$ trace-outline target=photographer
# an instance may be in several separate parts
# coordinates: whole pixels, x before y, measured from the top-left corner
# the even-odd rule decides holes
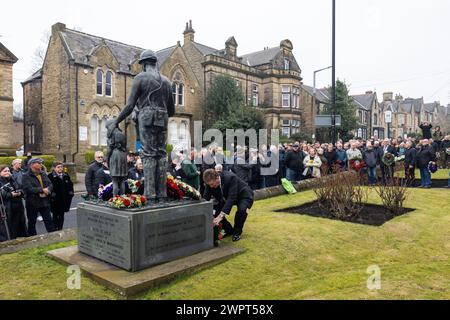
[[[27,235],[26,225],[23,204],[22,200],[23,196],[23,191],[20,190],[18,184],[13,178],[9,168],[1,164],[0,169],[0,194],[1,198],[0,205],[3,204],[6,212],[7,225],[8,227],[11,240],[20,237],[26,237]],[[2,218],[0,230],[0,241],[8,240],[3,218]]]

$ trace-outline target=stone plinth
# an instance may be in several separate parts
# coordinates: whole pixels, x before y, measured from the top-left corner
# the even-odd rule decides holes
[[[133,272],[213,248],[213,230],[212,225],[213,211],[211,202],[200,202],[177,203],[169,206],[128,210],[120,210],[104,206],[87,203],[78,204],[77,214],[78,236],[78,248],[80,252],[109,263],[120,268]]]

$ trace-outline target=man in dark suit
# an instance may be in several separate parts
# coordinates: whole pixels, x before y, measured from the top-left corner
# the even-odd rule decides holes
[[[206,185],[203,198],[208,201],[213,197],[214,197],[217,203],[214,207],[215,211],[215,218],[213,222],[216,227],[221,223],[222,223],[224,229],[227,234],[232,234],[232,241],[239,241],[248,214],[248,210],[252,207],[254,199],[253,192],[249,186],[233,173],[228,171],[224,171],[220,174],[212,169],[204,171],[203,178]],[[231,210],[235,204],[237,207],[237,211],[235,216],[234,229],[224,216],[229,215]]]

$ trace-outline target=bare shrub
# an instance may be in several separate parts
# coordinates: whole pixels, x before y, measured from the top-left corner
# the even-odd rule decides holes
[[[408,189],[406,184],[403,179],[397,178],[393,178],[388,181],[386,185],[378,185],[375,189],[377,193],[380,197],[382,201],[384,206],[395,216],[401,215],[404,211],[404,202],[407,198],[408,194]]]
[[[368,197],[368,190],[359,186],[360,181],[359,176],[355,173],[346,172],[348,173],[341,173],[323,178],[314,190],[317,197],[318,203],[320,208],[340,220],[350,220],[355,217],[361,212]]]

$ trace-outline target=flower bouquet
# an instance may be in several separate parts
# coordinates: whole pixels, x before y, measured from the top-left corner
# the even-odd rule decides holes
[[[396,157],[394,159],[395,162],[400,162],[405,160],[405,155],[400,155],[402,156]]]
[[[128,187],[131,192],[131,193],[135,194],[138,193],[139,188],[142,186],[142,182],[138,180],[136,180],[128,179],[127,182]]]
[[[180,190],[183,191],[184,195],[189,198],[195,200],[199,200],[201,199],[201,195],[200,192],[191,186],[179,180],[175,179],[174,180]]]
[[[112,207],[119,209],[123,209],[138,208],[145,206],[147,204],[147,200],[144,196],[136,195],[130,195],[126,196],[118,196],[114,197],[108,201],[108,204]]]
[[[168,176],[167,179],[167,194],[169,198],[180,200],[184,198],[185,195],[183,191],[181,190],[176,182],[176,179],[173,178],[173,176]]]

